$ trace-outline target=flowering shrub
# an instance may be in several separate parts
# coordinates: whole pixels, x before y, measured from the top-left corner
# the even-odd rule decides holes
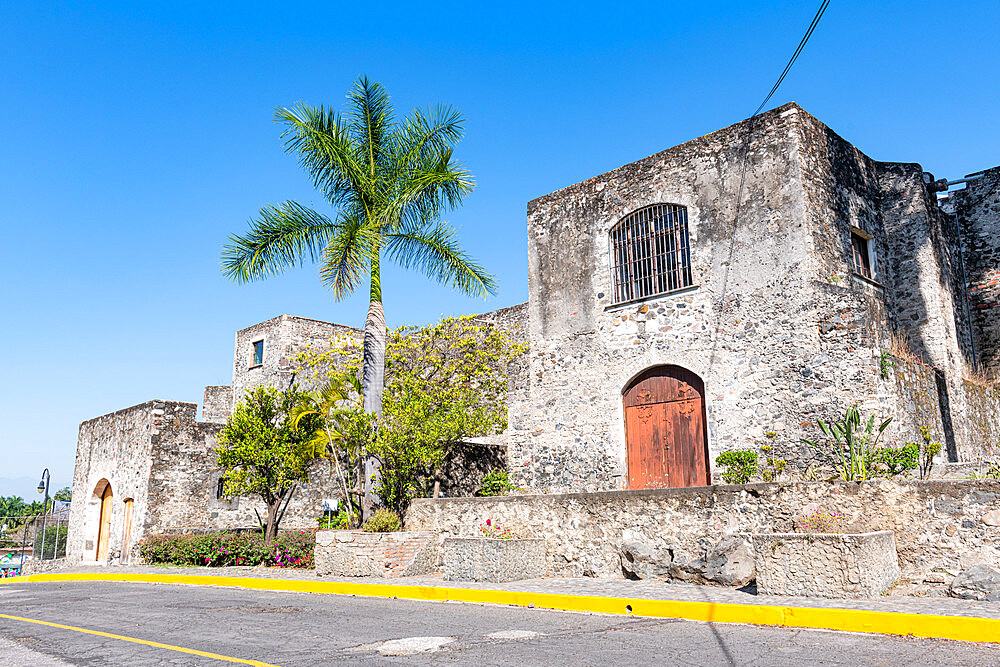
[[[315,534],[311,531],[290,531],[279,534],[269,549],[259,533],[214,533],[199,535],[155,535],[145,539],[140,544],[140,554],[147,563],[156,563],[180,565],[216,566],[260,565],[284,567],[309,568],[314,566],[313,554],[315,543]]]
[[[832,513],[821,511],[815,511],[799,518],[796,522],[796,527],[798,532],[815,534],[820,533],[837,533],[842,532],[839,525],[844,515],[837,513]]]
[[[487,519],[484,523],[479,525],[479,531],[483,536],[488,538],[508,540],[514,538],[513,531],[507,527],[503,527],[497,522]]]

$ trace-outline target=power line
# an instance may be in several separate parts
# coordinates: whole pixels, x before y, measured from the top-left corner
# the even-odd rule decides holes
[[[830,0],[823,0],[817,12],[793,55],[789,60],[784,69],[772,88],[764,99],[751,116],[751,119],[757,116],[778,89],[799,56],[825,12]]]
[[[796,49],[778,78],[765,98],[747,120],[741,142],[741,172],[734,217],[728,257],[725,268],[716,324],[713,331],[714,339],[708,366],[709,374],[713,367],[717,349],[719,328],[722,318],[728,287],[728,278],[734,254],[736,233],[739,222],[742,201],[749,158],[750,139],[752,134],[756,118],[778,89],[804,48],[829,5],[830,0],[822,0],[821,4]]]

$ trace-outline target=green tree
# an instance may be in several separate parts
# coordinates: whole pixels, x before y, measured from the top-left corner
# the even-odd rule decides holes
[[[20,496],[13,496],[0,497],[0,517],[20,517],[28,514],[28,506]]]
[[[233,235],[222,252],[223,273],[240,284],[273,275],[307,260],[320,263],[320,277],[340,301],[368,280],[370,303],[365,325],[362,379],[363,407],[367,413],[381,414],[385,371],[386,331],[381,282],[381,262],[385,258],[475,296],[495,293],[495,279],[463,251],[452,228],[440,219],[443,212],[459,205],[473,187],[471,175],[452,159],[452,152],[464,132],[461,114],[444,106],[427,113],[417,110],[398,122],[388,95],[381,85],[362,77],[348,95],[347,114],[303,104],[293,109],[277,108],[274,120],[284,125],[285,150],[296,156],[335,211],[332,217],[292,201],[262,208],[245,235]],[[365,508],[370,509],[373,499],[371,492],[379,473],[375,459],[366,462]]]
[[[224,472],[223,496],[256,495],[263,500],[268,510],[263,539],[270,545],[277,536],[278,527],[295,487],[299,484],[308,482],[308,470],[315,457],[310,442],[318,425],[312,416],[293,424],[293,413],[304,398],[303,393],[293,388],[286,391],[279,391],[271,387],[259,387],[248,391],[244,399],[236,407],[221,432],[216,450],[219,466]]]
[[[375,491],[384,506],[402,515],[411,498],[424,491],[451,448],[470,439],[503,432],[507,424],[508,370],[512,361],[526,350],[526,346],[495,327],[479,322],[472,316],[445,319],[431,326],[396,329],[389,335],[383,410],[367,446],[368,453],[380,461],[382,474]],[[351,349],[337,346],[324,353],[304,353],[296,358],[319,379],[328,368],[355,368],[359,362],[350,358]],[[331,371],[328,377],[334,377],[341,371]]]
[[[53,497],[55,500],[65,502],[70,502],[72,494],[70,487],[64,487],[57,491]]]
[[[345,502],[344,513],[347,519],[347,528],[358,527],[360,523],[360,513],[354,498],[355,485],[360,485],[363,473],[362,466],[373,431],[373,415],[364,411],[360,403],[361,389],[360,381],[356,374],[340,372],[331,376],[329,382],[319,391],[308,392],[293,412],[293,424],[297,425],[303,420],[311,417],[317,419],[313,438],[307,443],[315,457],[329,459]]]

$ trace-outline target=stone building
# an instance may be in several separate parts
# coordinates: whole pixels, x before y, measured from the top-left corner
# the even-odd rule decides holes
[[[102,562],[124,563],[136,557],[139,542],[145,535],[257,528],[259,517],[266,517],[266,506],[256,497],[221,498],[221,476],[214,453],[220,431],[238,400],[251,388],[267,384],[284,390],[294,383],[301,389],[311,389],[322,374],[303,372],[295,357],[306,350],[321,353],[335,347],[361,345],[363,330],[285,314],[236,332],[232,385],[205,387],[201,420],[197,419],[197,404],[157,399],[83,422],[79,430],[73,485],[74,496],[67,549],[70,558]],[[441,491],[446,495],[471,495],[489,469],[506,465],[498,436],[455,446],[438,472]],[[324,500],[336,501],[341,494],[325,461],[316,462],[307,484],[296,487],[280,526],[285,529],[313,529],[324,510]],[[523,338],[525,308],[520,306],[478,316],[479,320]],[[525,364],[515,363],[512,370],[513,383],[524,387]]]
[[[818,455],[800,439],[820,437],[814,420],[840,415],[855,402],[867,413],[894,418],[885,442],[918,441],[921,425],[945,445],[942,459],[966,462],[997,454],[998,392],[977,379],[976,366],[996,371],[998,360],[998,250],[1000,222],[996,168],[939,206],[936,192],[945,188],[917,164],[873,161],[794,103],[531,201],[528,206],[530,380],[524,400],[512,409],[508,448],[511,469],[522,486],[539,490],[572,491],[700,485],[718,481],[713,462],[721,450],[767,447],[791,469],[806,470]],[[972,288],[971,327],[963,272]]]
[[[266,507],[258,498],[240,497],[229,500],[221,497],[221,471],[216,467],[214,451],[219,433],[237,400],[250,388],[264,384],[286,389],[294,379],[294,355],[308,347],[321,350],[352,337],[360,341],[361,330],[303,318],[283,315],[236,332],[232,386],[206,386],[201,420],[197,419],[197,404],[186,402],[154,400],[83,422],[80,426],[73,483],[74,502],[72,506],[67,551],[68,557],[101,562],[127,562],[136,556],[138,542],[146,535],[176,532],[200,532],[221,529],[258,527],[257,513],[266,518]],[[281,526],[285,528],[314,528],[323,512],[323,499],[337,499],[340,494],[322,461],[317,463],[307,483],[294,490]]]
[[[540,491],[585,491],[707,485],[721,481],[713,461],[722,450],[766,448],[800,475],[818,461],[816,452],[800,440],[819,438],[815,419],[835,417],[857,402],[865,413],[893,418],[885,442],[919,441],[922,426],[945,445],[940,461],[969,462],[1000,455],[1000,394],[984,376],[1000,371],[1000,167],[971,175],[965,189],[953,192],[915,163],[875,162],[793,103],[537,199],[528,204],[529,302],[476,317],[528,341],[531,350],[510,368],[509,427],[504,434],[457,449],[444,472],[448,495],[469,495],[484,472],[505,459],[520,487]],[[81,424],[73,491],[73,502],[69,555],[99,561],[130,558],[141,536],[159,532],[256,526],[253,500],[221,501],[212,448],[235,399],[255,385],[309,384],[294,360],[296,353],[359,339],[361,332],[349,327],[284,315],[237,332],[232,386],[206,388],[201,422],[192,403],[152,401]],[[337,496],[328,476],[319,476],[294,496],[283,526],[314,527],[323,498]]]

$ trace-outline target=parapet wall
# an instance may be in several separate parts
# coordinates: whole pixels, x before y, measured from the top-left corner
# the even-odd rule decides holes
[[[1000,480],[914,481],[885,480],[859,483],[825,483],[759,484],[598,493],[414,500],[406,515],[406,529],[436,531],[439,538],[475,536],[479,525],[488,518],[528,535],[545,537],[549,571],[555,575],[613,577],[622,576],[621,545],[643,543],[653,552],[669,553],[675,564],[705,559],[710,551],[726,538],[740,533],[793,532],[797,518],[817,510],[844,515],[840,525],[845,532],[895,531],[902,578],[918,582],[933,577],[934,568],[957,570],[981,563],[1000,568]]]

